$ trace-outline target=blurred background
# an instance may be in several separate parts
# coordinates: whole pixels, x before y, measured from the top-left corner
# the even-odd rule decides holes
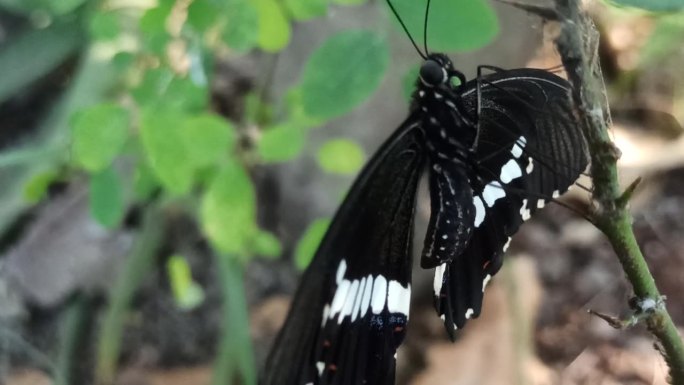
[[[382,0],[0,0],[0,383],[14,385],[73,384],[254,384],[299,280],[343,195],[368,157],[405,118],[420,59]],[[488,287],[482,317],[469,323],[452,344],[432,307],[432,272],[414,268],[411,328],[399,353],[398,384],[666,384],[667,368],[643,326],[620,331],[586,312],[590,309],[618,317],[628,317],[631,290],[609,245],[594,227],[570,211],[554,204],[534,217],[514,239],[505,266]],[[684,2],[674,0],[585,1],[602,35],[600,54],[614,121],[612,136],[622,151],[621,175],[626,185],[639,175],[645,178],[632,204],[635,231],[675,323],[684,326],[684,138]],[[559,26],[506,4],[485,0],[433,0],[428,32],[430,49],[449,52],[456,66],[472,79],[477,65],[550,68],[561,64],[552,42]],[[422,41],[423,0],[394,0],[415,40]],[[429,214],[426,191],[422,191],[417,214],[416,243],[419,247]],[[578,192],[563,198],[572,204],[588,200]]]

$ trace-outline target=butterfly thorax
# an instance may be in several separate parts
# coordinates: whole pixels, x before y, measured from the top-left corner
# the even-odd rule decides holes
[[[454,85],[452,79],[457,77],[462,85],[466,82],[462,73],[454,69],[450,59],[444,54],[431,54],[421,67],[419,76],[416,83],[416,90],[413,95],[412,110],[419,115],[422,122],[422,126],[430,156],[434,160],[462,163],[470,163],[470,156],[477,133],[477,126],[474,119],[467,111],[459,95],[460,85]]]

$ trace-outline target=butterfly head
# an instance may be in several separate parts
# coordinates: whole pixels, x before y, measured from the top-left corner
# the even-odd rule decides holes
[[[451,75],[454,71],[453,65],[450,59],[446,55],[438,53],[431,53],[423,63],[420,68],[419,77],[422,84],[428,87],[439,87],[440,85],[447,84]]]

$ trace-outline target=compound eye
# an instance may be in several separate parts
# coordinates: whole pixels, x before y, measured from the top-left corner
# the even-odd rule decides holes
[[[427,85],[436,86],[446,81],[446,72],[439,63],[433,60],[426,60],[421,66],[419,75],[423,82]]]

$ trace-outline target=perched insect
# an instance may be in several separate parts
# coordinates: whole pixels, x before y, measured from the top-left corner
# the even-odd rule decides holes
[[[468,82],[444,54],[428,53],[426,46],[409,116],[375,154],[358,177],[343,203],[303,277],[285,324],[270,354],[262,385],[394,384],[396,352],[404,337],[408,320],[411,288],[411,245],[417,186],[421,176],[427,168],[431,203],[431,213],[421,259],[422,268],[434,268],[434,300],[436,309],[452,339],[455,330],[480,313],[484,289],[489,280],[499,269],[512,236],[530,215],[567,190],[588,165],[586,146],[569,94],[569,83],[548,71],[533,69],[494,70],[477,78]]]

